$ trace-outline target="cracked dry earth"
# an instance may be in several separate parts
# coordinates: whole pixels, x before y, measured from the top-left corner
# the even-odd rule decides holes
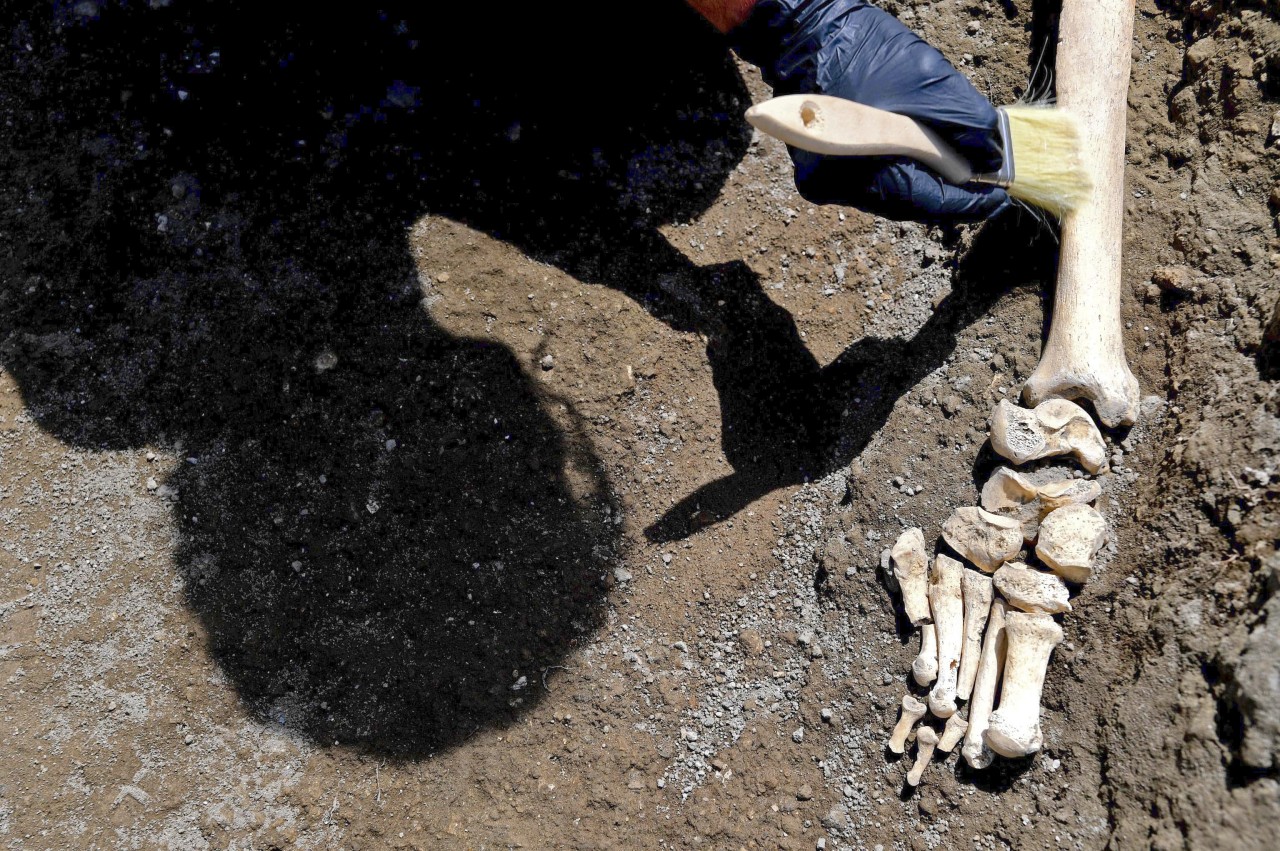
[[[957,230],[895,224],[797,197],[782,147],[744,128],[740,113],[768,89],[677,3],[658,3],[622,33],[581,2],[473,19],[399,1],[319,13],[308,4],[11,0],[0,9],[5,56],[0,85],[0,842],[7,848],[1273,848],[1280,819],[1280,555],[1280,317],[1277,300],[1280,133],[1280,9],[1275,2],[1138,2],[1129,121],[1124,307],[1129,355],[1145,393],[1139,425],[1111,435],[1100,507],[1113,531],[1099,571],[1077,597],[1045,683],[1043,752],[977,772],[939,758],[909,793],[906,760],[885,749],[917,647],[879,572],[881,552],[909,525],[935,536],[954,506],[973,503],[992,463],[986,419],[999,398],[1013,399],[1039,356],[1056,255],[1053,235],[1028,215]],[[1055,17],[1051,4],[889,2],[998,103],[1021,96]]]

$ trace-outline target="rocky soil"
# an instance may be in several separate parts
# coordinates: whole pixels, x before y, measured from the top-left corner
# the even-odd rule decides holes
[[[398,1],[322,12],[313,4],[110,0],[13,2],[0,6],[0,389],[0,839],[7,848],[1273,848],[1280,811],[1280,306],[1280,5],[1139,0],[1129,118],[1124,306],[1130,359],[1144,391],[1140,424],[1109,436],[1112,463],[1099,505],[1114,531],[1100,570],[1075,600],[1045,685],[1044,751],[979,772],[939,757],[915,792],[903,784],[910,761],[885,750],[917,646],[881,571],[883,550],[909,525],[935,536],[954,506],[973,503],[995,460],[985,440],[991,407],[1016,395],[1040,354],[1056,261],[1054,234],[1031,214],[959,229],[893,223],[798,198],[782,146],[751,134],[740,113],[769,90],[678,2],[652,4],[623,32],[587,2],[482,14]],[[938,46],[998,103],[1040,90],[1055,14],[1051,4],[900,1],[885,6]]]

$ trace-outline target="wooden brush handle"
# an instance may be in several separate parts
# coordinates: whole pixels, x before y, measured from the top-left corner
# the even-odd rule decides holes
[[[918,161],[942,175],[949,182],[959,186],[972,180],[973,172],[968,162],[931,130],[910,118],[833,96],[814,94],[777,97],[749,108],[745,117],[754,127],[794,147],[820,154],[844,156],[904,156]]]

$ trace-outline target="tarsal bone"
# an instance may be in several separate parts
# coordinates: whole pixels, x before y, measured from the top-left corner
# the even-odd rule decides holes
[[[1042,522],[1036,548],[1036,555],[1058,575],[1070,582],[1083,583],[1092,575],[1095,557],[1107,540],[1107,530],[1105,520],[1093,507],[1078,504],[1064,506],[1049,513]]]
[[[1106,447],[1100,432],[1090,416],[1076,404],[1063,399],[1047,399],[1031,411],[1001,399],[993,412],[990,420],[992,448],[1000,455],[1018,464],[1053,456],[1071,453],[1089,473],[1097,473],[1106,467]]]
[[[1033,569],[1022,563],[1011,562],[998,569],[993,577],[995,589],[1015,608],[1026,612],[1062,613],[1071,611],[1068,588],[1060,577],[1052,573]]]
[[[981,569],[989,573],[1019,552],[1024,540],[1020,524],[1015,520],[985,511],[975,506],[965,506],[955,510],[943,525],[943,536],[948,545]]]
[[[1024,542],[1033,543],[1038,535],[1040,522],[1047,513],[1064,505],[1092,503],[1101,495],[1101,487],[1096,481],[1088,479],[1064,478],[1038,485],[1031,477],[1001,466],[991,476],[982,489],[980,504],[983,510],[1016,520],[1021,525]]]

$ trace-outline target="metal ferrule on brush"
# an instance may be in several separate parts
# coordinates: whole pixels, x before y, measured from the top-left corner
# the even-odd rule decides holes
[[[1003,155],[1003,163],[998,171],[981,174],[974,174],[971,178],[971,182],[1008,188],[1013,184],[1015,177],[1013,151],[1011,137],[1009,116],[1004,108],[997,108],[998,127]]]

